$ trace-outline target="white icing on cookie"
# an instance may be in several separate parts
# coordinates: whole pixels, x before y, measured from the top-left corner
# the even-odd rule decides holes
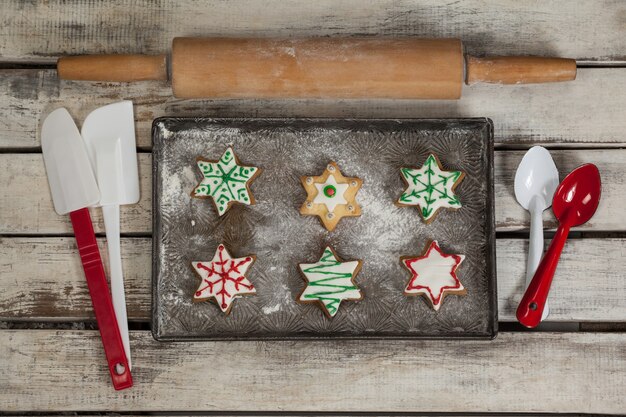
[[[359,261],[340,262],[337,258],[329,246],[324,251],[321,258],[318,262],[311,264],[301,264],[299,265],[308,282],[306,288],[300,296],[299,300],[304,302],[311,301],[317,301],[321,302],[330,317],[335,316],[342,300],[360,300],[362,297],[362,292],[353,284],[353,279],[360,265]]]
[[[244,276],[255,259],[251,256],[233,259],[225,248],[223,244],[219,244],[217,249],[213,258],[211,261],[195,261],[191,264],[200,277],[202,282],[194,294],[194,301],[201,301],[213,298],[221,310],[226,313],[229,310],[234,299],[247,294],[257,294],[253,284]]]
[[[430,220],[440,208],[452,208],[457,209],[461,207],[461,202],[455,194],[453,190],[456,185],[462,178],[463,173],[459,171],[445,171],[440,168],[439,163],[434,155],[430,154],[422,167],[418,169],[408,168],[402,168],[401,173],[407,184],[407,188],[401,196],[398,202],[403,205],[415,206],[419,206],[421,215],[425,221]]]
[[[445,254],[440,248],[437,241],[433,241],[424,255],[419,257],[411,258],[403,258],[402,261],[412,274],[412,276],[405,290],[405,294],[423,294],[429,299],[435,310],[439,310],[442,301],[446,292],[460,292],[464,291],[464,287],[456,276],[456,270],[466,256],[462,255],[450,254]]]
[[[329,231],[333,231],[339,222],[344,217],[355,217],[361,215],[361,209],[356,200],[356,196],[362,184],[361,179],[354,177],[346,177],[341,173],[339,168],[335,162],[330,162],[322,174],[318,176],[305,176],[301,177],[302,184],[307,194],[307,198],[299,210],[302,215],[313,216],[318,216],[325,228]]]
[[[258,168],[239,165],[233,149],[229,146],[218,161],[197,160],[197,164],[202,173],[203,177],[202,181],[197,185],[192,194],[195,197],[210,197],[214,200],[219,216],[222,216],[230,207],[234,203],[238,203],[249,205],[254,201],[248,190],[248,186],[258,173]]]
[[[314,184],[317,190],[317,194],[313,200],[313,204],[324,204],[329,212],[333,212],[336,206],[340,204],[348,204],[344,196],[344,195],[350,184],[338,184],[333,174],[330,174],[325,183],[317,184],[319,183]]]

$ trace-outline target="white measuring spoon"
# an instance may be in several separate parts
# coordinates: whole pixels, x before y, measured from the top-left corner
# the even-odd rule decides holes
[[[81,131],[98,185],[101,197],[98,205],[102,206],[108,248],[112,299],[129,366],[131,365],[130,347],[123,278],[120,243],[120,205],[137,203],[139,199],[139,183],[133,111],[132,101],[123,101],[98,108],[91,112],[85,120]]]
[[[540,146],[534,146],[524,156],[517,169],[514,183],[515,195],[518,202],[522,207],[530,212],[530,230],[526,277],[526,288],[530,282],[542,258],[543,248],[543,225],[542,212],[551,206],[555,190],[559,183],[559,174],[554,162],[548,150]],[[542,316],[542,321],[549,315],[549,309],[547,301]]]

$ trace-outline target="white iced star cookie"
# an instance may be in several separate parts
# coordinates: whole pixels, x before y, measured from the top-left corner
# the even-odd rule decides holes
[[[342,301],[353,300],[351,301],[361,300],[363,295],[359,288],[355,284],[354,280],[361,268],[362,261],[358,260],[344,262],[338,257],[332,248],[326,247],[319,261],[311,264],[300,264],[299,266],[307,284],[302,293],[298,296],[297,301],[304,303],[318,303],[322,308],[327,317],[331,318],[335,316],[339,308]]]
[[[221,216],[235,203],[250,205],[255,203],[254,198],[249,189],[250,184],[261,172],[260,168],[254,167],[242,166],[236,156],[232,148],[228,147],[218,161],[212,161],[201,158],[197,158],[197,164],[203,176],[202,180],[195,188],[191,194],[192,197],[201,198],[212,198],[219,216]]]
[[[348,204],[344,196],[349,186],[348,184],[338,184],[334,176],[335,175],[329,175],[325,183],[314,183],[317,190],[317,194],[313,200],[313,204],[324,204],[326,207],[328,212],[333,212],[338,204]]]
[[[256,290],[252,284],[245,275],[256,259],[254,255],[233,259],[223,244],[219,244],[212,261],[195,261],[191,263],[193,268],[202,281],[194,294],[193,301],[198,302],[209,300],[214,301],[225,315],[230,313],[234,299],[244,295],[251,295],[256,294]]]
[[[458,267],[464,259],[465,255],[451,254],[447,254],[443,252],[439,246],[437,241],[433,241],[426,249],[422,255],[416,256],[407,256],[401,257],[401,264],[411,272],[411,277],[407,286],[403,292],[407,295],[422,295],[429,300],[435,310],[438,311],[446,295],[451,294],[462,295],[466,294],[466,290],[456,275],[456,271]]]
[[[401,175],[407,186],[406,190],[402,194],[397,202],[398,206],[418,206],[420,214],[425,222],[428,223],[432,221],[439,209],[444,208],[457,209],[461,207],[461,203],[457,196],[454,194],[454,190],[464,177],[464,173],[460,171],[444,171],[439,160],[434,154],[430,154],[422,167],[418,169],[412,168],[401,168]]]
[[[324,171],[321,176],[307,176],[301,177],[301,181],[304,188],[307,193],[307,198],[300,210],[301,215],[311,215],[318,216],[326,229],[330,231],[334,230],[341,218],[346,217],[360,216],[361,212],[360,206],[356,202],[356,195],[362,185],[362,179],[356,178],[344,177],[340,171],[338,165],[334,162],[330,162]]]

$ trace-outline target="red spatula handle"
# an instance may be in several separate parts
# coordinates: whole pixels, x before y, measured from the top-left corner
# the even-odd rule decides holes
[[[568,235],[569,227],[560,225],[552,241],[549,248],[540,263],[518,307],[516,315],[519,322],[525,326],[531,328],[536,327],[540,322],[557,265]]]
[[[87,208],[83,208],[70,213],[72,224],[94,310],[98,325],[114,388],[118,390],[129,388],[133,385],[132,378],[123,346],[101,258],[89,212]]]

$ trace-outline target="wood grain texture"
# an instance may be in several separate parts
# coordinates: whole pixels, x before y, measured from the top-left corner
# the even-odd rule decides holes
[[[375,412],[487,412],[623,413],[626,408],[623,392],[626,372],[626,333],[501,333],[494,342],[258,342],[158,344],[147,332],[132,332],[136,387],[118,394],[110,386],[99,336],[96,331],[0,330],[0,408],[3,413],[34,412],[92,412],[203,411],[221,413],[248,411]],[[54,63],[59,55],[86,53],[164,53],[174,36],[452,36],[464,38],[467,52],[478,55],[530,54],[576,58],[581,65],[626,66],[626,2],[615,0],[559,0],[552,2],[501,0],[486,5],[484,1],[386,0],[376,2],[319,0],[274,3],[249,0],[218,1],[78,0],[72,2],[7,0],[0,4],[0,63]],[[58,81],[54,70],[0,70],[0,151],[36,151],[40,145],[39,128],[42,118],[55,107],[67,106],[79,124],[93,108],[122,99],[134,100],[138,145],[149,150],[151,120],[162,115],[225,117],[489,117],[494,120],[497,146],[504,148],[541,144],[562,148],[625,147],[626,68],[580,68],[576,82],[541,86],[466,86],[462,101],[326,100],[238,100],[182,101],[171,98],[171,87],[164,82],[122,83],[86,83]],[[0,237],[0,321],[93,320],[88,296],[73,238],[41,237],[46,233],[70,233],[69,221],[53,213],[40,154],[8,154],[0,155],[0,234],[21,233],[31,237]],[[553,287],[551,320],[565,322],[591,321],[596,330],[610,322],[624,326],[626,281],[621,262],[626,253],[626,239],[581,239],[567,244]],[[588,160],[599,164],[605,186],[601,209],[584,231],[626,231],[623,218],[625,150],[580,150],[555,151],[555,160],[562,172]],[[151,240],[145,237],[122,239],[129,314],[133,320],[148,320]],[[523,283],[526,240],[498,239],[500,320],[511,321]],[[514,203],[511,180],[522,152],[498,152],[495,159],[498,230],[527,229],[528,216]],[[151,233],[151,157],[140,155],[142,202],[121,211],[124,233]],[[100,213],[95,214],[97,231],[104,232]],[[212,387],[220,387],[218,395],[210,395]]]
[[[370,36],[461,37],[465,42],[466,50],[473,55],[537,55],[575,58],[582,63],[626,63],[626,4],[617,0],[536,2],[529,0],[501,0],[487,6],[480,0],[458,1],[414,0],[367,2],[349,0],[338,2],[331,0],[282,2],[278,8],[255,0],[218,1],[203,1],[193,0],[152,2],[148,0],[76,1],[69,5],[59,0],[40,2],[10,0],[3,2],[0,17],[0,61],[53,62],[59,55],[94,53],[139,53],[158,54],[168,50],[175,36],[284,36],[293,37],[316,36]]]
[[[42,155],[38,154],[0,154],[0,188],[4,190],[4,198],[0,198],[0,234],[5,233],[34,234],[66,233],[73,234],[73,230],[68,216],[57,215],[53,207]],[[151,217],[151,190],[151,154],[139,154],[140,200],[138,204],[121,206],[120,217],[121,232],[126,233],[148,233],[152,230]],[[104,224],[101,209],[93,207],[90,211],[95,231],[104,233]]]
[[[92,305],[80,259],[74,238],[54,238],[34,237],[32,238],[0,238],[0,293],[0,320],[35,321],[70,321],[95,320]],[[148,320],[150,316],[151,252],[151,239],[141,238],[123,238],[121,242],[122,264],[124,276],[127,311],[129,320]],[[100,251],[108,279],[109,275],[108,253],[104,237],[98,240]]]
[[[29,411],[160,411],[175,410],[198,411],[284,411],[337,412],[351,411],[380,412],[498,412],[621,413],[626,407],[623,385],[626,368],[626,334],[603,333],[502,333],[495,341],[384,341],[256,342],[158,343],[146,332],[131,332],[134,388],[121,394],[112,390],[106,370],[98,333],[94,331],[2,330],[0,334],[0,351],[8,353],[0,365],[0,402],[8,412]]]
[[[59,81],[54,70],[0,70],[0,111],[4,116],[0,122],[0,149],[31,149],[40,147],[39,127],[44,116],[56,108],[66,106],[80,126],[89,112],[100,106],[124,99],[130,99],[134,102],[138,146],[146,150],[151,144],[150,132],[152,120],[160,116],[243,117],[336,117],[341,118],[490,117],[494,122],[496,144],[501,147],[538,144],[565,146],[607,147],[624,146],[626,142],[626,121],[623,110],[626,106],[626,95],[615,92],[626,91],[626,68],[580,68],[576,81],[555,84],[505,86],[484,84],[464,87],[462,100],[456,101],[376,100],[178,100],[171,97],[171,88],[164,82],[118,83],[103,83]]]
[[[58,77],[62,79],[75,80],[106,81],[129,82],[137,81],[156,80],[164,81],[168,79],[167,72],[166,54],[159,55],[101,55],[67,56],[59,58],[57,65]]]
[[[85,280],[73,238],[50,238],[35,237],[31,238],[0,238],[0,256],[3,260],[0,264],[0,321],[81,321],[94,319]],[[604,321],[609,322],[626,322],[626,274],[621,268],[622,259],[626,256],[626,239],[572,239],[566,246],[552,287],[550,299],[551,311],[549,321],[556,322]],[[122,242],[123,262],[129,320],[146,321],[150,319],[151,272],[151,240],[146,238],[124,238]],[[499,321],[515,321],[515,311],[524,289],[527,243],[526,239],[498,239],[497,244],[498,263],[497,267]],[[101,253],[107,265],[104,240],[100,238]],[[33,269],[44,273],[33,273]]]
[[[54,212],[41,154],[0,154],[0,184],[7,198],[0,198],[0,234],[70,234],[72,231],[68,216],[59,216]],[[626,231],[626,225],[623,221],[623,206],[626,198],[625,189],[626,175],[623,170],[626,163],[626,149],[609,150],[555,150],[552,154],[563,178],[566,173],[585,162],[596,163],[600,169],[603,185],[602,197],[598,210],[590,222],[573,230],[602,231]],[[514,197],[513,186],[515,172],[524,152],[507,150],[495,152],[495,176],[496,226],[499,231],[518,231],[528,229],[529,215],[517,203]],[[141,197],[139,204],[121,207],[121,229],[123,233],[151,234],[152,189],[151,154],[139,154],[139,166]],[[101,210],[91,209],[96,232],[104,232]],[[555,228],[556,224],[551,211],[547,210],[544,214],[546,228]]]
[[[585,163],[592,163],[597,165],[600,171],[602,186],[602,194],[600,203],[596,212],[589,222],[572,230],[625,231],[626,227],[623,217],[626,194],[624,190],[626,183],[626,174],[624,170],[626,163],[626,149],[617,149],[613,150],[564,150],[550,151],[558,170],[561,181],[570,172],[577,167]],[[516,170],[526,151],[496,151],[495,156],[495,185],[496,223],[498,231],[510,231],[529,230],[529,215],[517,202],[514,195],[514,179]],[[544,212],[544,228],[556,229],[557,224],[550,208]]]
[[[304,39],[276,38],[175,38],[172,45],[171,74],[173,95],[178,98],[339,98],[443,99],[460,99],[464,69],[464,61],[461,42],[457,39],[421,39],[417,38],[383,39],[370,37],[332,38],[313,37]],[[575,72],[576,63],[572,60]]]
[[[576,60],[559,58],[515,56],[511,57],[495,57],[479,58],[467,56],[466,61],[466,81],[469,85],[482,82],[500,84],[524,84],[571,81],[575,80],[577,69]]]

